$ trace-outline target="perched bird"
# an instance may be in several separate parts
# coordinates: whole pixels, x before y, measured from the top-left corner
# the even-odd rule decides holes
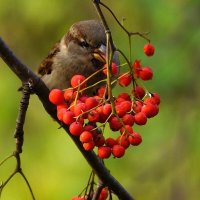
[[[38,72],[44,82],[50,90],[54,88],[64,89],[70,87],[70,80],[72,76],[77,74],[81,74],[87,77],[94,73],[96,71],[103,67],[106,62],[105,60],[106,48],[106,36],[104,28],[100,22],[96,20],[87,20],[78,22],[72,25],[67,33],[63,36],[61,40],[55,44],[53,48],[49,53],[47,57],[43,60],[39,67]],[[96,75],[91,79],[87,82],[87,86],[93,84],[105,78],[105,74],[101,72]],[[85,93],[94,94],[100,85],[98,85]],[[118,55],[115,52],[113,60],[115,63],[119,63]]]

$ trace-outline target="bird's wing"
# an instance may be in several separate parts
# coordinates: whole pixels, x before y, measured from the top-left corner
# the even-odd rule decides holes
[[[42,76],[46,74],[50,74],[52,70],[52,63],[53,65],[52,57],[54,57],[60,50],[59,46],[60,42],[60,41],[56,43],[50,51],[48,55],[41,63],[38,69],[38,74],[40,74]]]

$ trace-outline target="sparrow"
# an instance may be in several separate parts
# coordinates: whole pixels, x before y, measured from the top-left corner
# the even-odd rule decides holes
[[[55,44],[52,49],[49,53],[47,57],[42,61],[38,69],[38,73],[41,78],[49,89],[50,90],[56,88],[61,89],[65,89],[70,87],[70,81],[72,77],[77,74],[84,75],[86,78],[95,72],[103,67],[106,62],[106,36],[104,28],[101,22],[97,20],[87,20],[78,22],[72,25],[67,33],[62,37],[60,41]],[[97,82],[106,78],[106,76],[102,71],[87,81],[87,87]],[[86,94],[94,95],[99,87],[102,86],[102,83],[86,91]],[[118,65],[119,63],[119,59],[117,53],[115,52],[113,57],[113,61]]]

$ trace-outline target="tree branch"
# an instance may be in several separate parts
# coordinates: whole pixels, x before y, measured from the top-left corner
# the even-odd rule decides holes
[[[20,61],[12,52],[0,37],[0,55],[1,57],[8,66],[18,77],[22,82],[23,83],[28,81],[32,83],[33,90],[38,97],[42,103],[45,109],[52,118],[59,123],[68,134],[74,142],[89,164],[95,172],[97,176],[101,179],[104,184],[117,195],[119,199],[124,200],[133,200],[133,199],[130,195],[123,187],[110,173],[105,167],[100,160],[93,151],[88,152],[84,150],[82,145],[78,138],[73,136],[69,133],[68,126],[66,125],[60,124],[59,120],[57,118],[56,111],[56,107],[50,103],[48,99],[49,91],[48,89],[42,80],[29,68]]]

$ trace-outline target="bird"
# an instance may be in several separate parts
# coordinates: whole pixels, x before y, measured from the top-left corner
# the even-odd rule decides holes
[[[106,34],[102,23],[98,20],[93,19],[89,20],[80,21],[75,23],[70,27],[68,32],[57,42],[49,52],[47,56],[41,63],[38,69],[38,74],[49,89],[50,90],[56,88],[61,89],[65,89],[70,87],[70,81],[73,76],[77,74],[80,74],[86,77],[86,78],[103,67],[106,62]],[[87,81],[87,86],[92,85],[106,78],[106,76],[102,71]],[[93,95],[97,92],[97,89],[103,84],[101,83],[96,86],[86,90],[86,94]],[[119,62],[119,58],[117,52],[114,52],[113,60],[118,66]]]

